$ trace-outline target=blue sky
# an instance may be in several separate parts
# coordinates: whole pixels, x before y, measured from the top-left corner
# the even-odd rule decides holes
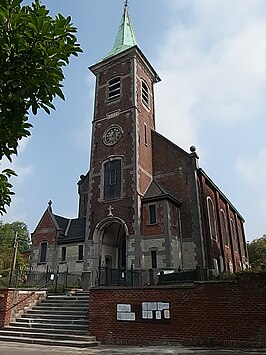
[[[266,233],[266,142],[265,138],[266,86],[266,0],[130,0],[129,5],[130,16],[139,46],[155,68],[162,80],[156,87],[156,129],[188,152],[191,145],[195,145],[200,159],[200,165],[233,203],[246,220],[245,226],[247,241]],[[19,175],[13,182],[15,194],[11,208],[3,218],[3,222],[24,221],[32,233],[50,198],[53,202],[53,211],[57,214],[72,218],[77,216],[78,201],[77,184],[80,175],[87,172],[89,165],[90,137],[94,90],[94,78],[87,68],[103,57],[112,47],[123,9],[124,0],[43,0],[53,15],[59,12],[66,16],[70,15],[74,24],[78,29],[78,38],[84,52],[78,58],[74,58],[65,71],[64,91],[67,101],[55,100],[56,110],[49,115],[41,112],[30,120],[34,125],[31,138],[21,142],[19,156],[14,159],[13,167]],[[7,162],[2,162],[2,167],[10,166]]]

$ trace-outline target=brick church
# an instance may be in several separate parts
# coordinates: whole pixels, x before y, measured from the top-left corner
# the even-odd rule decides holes
[[[155,130],[154,91],[154,84],[160,82],[160,78],[137,44],[128,12],[128,8],[126,4],[113,48],[103,59],[89,68],[96,78],[94,112],[92,127],[90,167],[87,175],[81,175],[78,185],[79,201],[78,218],[70,219],[54,214],[50,201],[32,236],[31,267],[36,270],[63,270],[67,267],[70,272],[78,274],[85,272],[90,274],[91,285],[95,285],[99,267],[104,266],[114,269],[153,269],[157,272],[164,270],[199,270],[203,279],[210,271],[216,273],[241,271],[248,266],[248,257],[243,225],[244,219],[233,205],[203,170],[199,166],[199,159],[195,147],[191,146],[188,153],[163,136]]]

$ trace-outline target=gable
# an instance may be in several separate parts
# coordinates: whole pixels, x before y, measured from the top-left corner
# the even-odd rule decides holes
[[[47,209],[44,213],[39,222],[35,230],[32,234],[32,242],[33,246],[38,246],[42,241],[46,241],[49,243],[47,244],[52,244],[56,235],[56,226],[51,215]]]

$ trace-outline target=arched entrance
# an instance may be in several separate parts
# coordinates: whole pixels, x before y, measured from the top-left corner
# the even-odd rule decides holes
[[[95,228],[93,236],[93,247],[92,249],[93,253],[91,261],[92,279],[92,285],[103,284],[109,284],[110,279],[114,279],[113,275],[125,274],[121,271],[127,269],[127,251],[128,229],[126,224],[121,218],[110,216],[100,222]],[[114,271],[116,270],[121,270],[118,272]],[[103,279],[106,281],[102,283]]]
[[[103,230],[102,236],[101,255],[100,254],[101,262],[101,266],[105,266],[109,267],[113,269],[126,269],[126,232],[123,224],[122,224],[117,221],[110,221]]]
[[[126,268],[127,258],[127,243],[128,229],[126,223],[121,219],[117,217],[111,216],[103,220],[96,226],[93,237],[94,253],[93,252],[94,266],[94,270],[98,269],[99,266],[108,266],[115,269],[122,268]]]

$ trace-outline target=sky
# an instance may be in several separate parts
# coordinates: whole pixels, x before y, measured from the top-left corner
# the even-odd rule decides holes
[[[150,61],[162,80],[155,88],[156,120],[156,130],[188,152],[191,145],[196,146],[200,165],[219,187],[245,219],[246,240],[251,241],[266,233],[266,124],[265,120],[266,108],[266,0],[129,0],[129,12],[139,47]],[[3,161],[0,168],[12,167],[20,177],[12,179],[15,195],[6,215],[1,218],[3,222],[24,221],[32,233],[51,199],[54,213],[70,218],[77,217],[78,205],[77,182],[81,174],[86,174],[89,167],[91,123],[93,113],[94,77],[87,68],[104,57],[112,48],[123,10],[124,0],[42,0],[53,16],[60,12],[66,16],[71,15],[73,24],[78,28],[77,36],[84,53],[70,60],[70,65],[65,69],[64,92],[66,100],[55,99],[56,110],[49,115],[40,111],[37,116],[31,116],[30,120],[34,127],[30,138],[21,142],[18,156],[13,159],[13,164]]]

